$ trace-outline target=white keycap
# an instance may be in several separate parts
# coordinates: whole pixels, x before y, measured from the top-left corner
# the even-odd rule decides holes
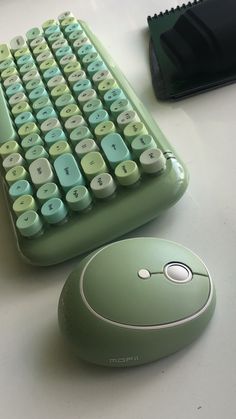
[[[40,76],[37,70],[38,69],[33,69],[29,71],[23,75],[23,81],[27,83],[29,81],[35,79],[40,79]]]
[[[82,70],[78,70],[74,72],[69,75],[68,80],[71,85],[75,84],[78,81],[86,78],[86,73]]]
[[[36,38],[31,41],[30,44],[31,48],[33,49],[37,46],[46,42],[44,37],[42,36],[40,36]]]
[[[20,93],[15,93],[14,95],[10,97],[9,102],[9,103],[12,107],[16,104],[20,102],[24,101],[28,102],[28,98],[26,96],[23,92],[18,92]]]
[[[42,123],[40,127],[42,132],[45,133],[46,133],[51,130],[57,128],[61,128],[61,125],[58,119],[53,117],[46,120]]]
[[[59,75],[52,77],[47,83],[47,85],[50,90],[54,88],[54,87],[65,83],[65,80],[63,76]]]
[[[53,58],[53,56],[50,50],[48,50],[46,51],[41,53],[37,56],[36,60],[39,64],[46,60],[51,59],[49,58]]]
[[[86,123],[84,119],[81,115],[74,115],[67,119],[65,123],[65,127],[68,132],[70,132],[74,129],[81,126],[86,125]]]
[[[99,150],[99,149],[96,143],[93,139],[84,139],[77,144],[75,148],[75,151],[79,158],[81,158],[86,154],[92,151],[96,151]]]
[[[32,181],[36,187],[38,187],[45,183],[50,182],[52,182],[54,179],[53,171],[49,162],[46,158],[39,158],[31,163],[29,167],[29,171]]]
[[[87,89],[85,90],[79,94],[78,98],[78,102],[83,106],[86,102],[97,97],[97,94],[95,90],[93,89]]]
[[[74,17],[73,13],[71,11],[67,11],[62,13],[58,16],[58,20],[61,21],[65,19],[66,18],[70,17]]]
[[[103,173],[98,175],[93,178],[90,184],[91,189],[96,197],[99,199],[102,199],[107,198],[113,195],[116,189],[116,185],[112,177],[109,173]]]
[[[67,40],[64,38],[60,38],[62,39],[59,39],[52,44],[52,49],[55,51],[60,48],[67,46],[68,44]]]
[[[59,62],[62,67],[66,66],[67,64],[72,62],[76,62],[77,59],[76,58],[75,54],[70,53],[72,54],[67,54],[62,57]]]
[[[11,76],[6,79],[5,79],[3,83],[6,88],[15,83],[21,83],[21,80],[19,76],[18,75],[14,75],[12,76]]]
[[[126,125],[127,125],[132,122],[139,122],[140,120],[137,114],[134,110],[128,110],[130,111],[125,111],[120,114],[117,119],[118,126],[122,129],[124,129]]]
[[[94,74],[92,78],[95,84],[98,85],[100,82],[101,81],[105,80],[106,78],[110,78],[112,77],[110,72],[108,70],[104,69],[105,70],[100,70]]]
[[[159,172],[165,169],[166,167],[166,159],[161,150],[156,148],[152,148],[154,149],[149,149],[144,151],[141,155],[140,158],[140,162],[142,166],[144,172],[151,174],[154,174]]]
[[[6,171],[10,170],[12,167],[19,166],[24,166],[25,161],[22,156],[18,153],[13,153],[9,155],[3,160],[3,166]]]
[[[16,51],[16,50],[27,46],[27,44],[25,40],[22,36],[17,36],[13,38],[10,42],[10,46],[12,51]]]

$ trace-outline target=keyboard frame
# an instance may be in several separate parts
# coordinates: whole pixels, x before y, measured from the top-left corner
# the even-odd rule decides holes
[[[159,175],[151,175],[143,174],[139,184],[131,188],[119,187],[119,196],[101,202],[96,199],[96,204],[88,211],[84,213],[71,213],[71,217],[64,223],[56,226],[49,226],[45,228],[44,234],[31,238],[26,238],[20,235],[15,226],[15,217],[11,209],[12,203],[8,195],[8,187],[4,178],[5,171],[1,168],[3,182],[17,244],[20,255],[30,264],[44,266],[56,264],[91,251],[109,242],[114,240],[153,219],[178,201],[184,193],[187,187],[189,178],[186,168],[177,155],[162,132],[136,95],[126,78],[86,23],[78,19],[79,23],[96,49],[126,95],[134,109],[145,124],[148,130],[166,157],[167,161],[166,171]]]

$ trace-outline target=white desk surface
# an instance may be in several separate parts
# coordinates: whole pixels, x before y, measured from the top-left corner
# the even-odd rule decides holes
[[[217,306],[215,314],[205,333],[193,344],[180,352],[158,362],[137,368],[116,370],[87,365],[75,358],[68,350],[58,331],[57,324],[57,303],[64,281],[76,264],[76,260],[51,268],[37,268],[25,265],[18,256],[16,251],[3,197],[0,201],[0,229],[1,235],[0,250],[0,321],[1,333],[0,356],[0,418],[5,419],[166,419],[236,419],[236,365],[235,361],[236,345],[236,279],[235,275],[236,223],[236,201],[235,190],[236,170],[236,119],[235,114],[236,84],[175,103],[160,103],[155,99],[151,84],[148,57],[148,38],[146,17],[181,3],[176,1],[158,0],[133,1],[129,0],[88,0],[84,1],[40,0],[0,0],[0,42],[8,42],[14,35],[23,34],[31,27],[39,25],[50,17],[56,17],[62,12],[69,9],[78,17],[88,22],[93,30],[112,54],[144,103],[148,108],[189,168],[191,179],[187,192],[178,204],[158,219],[135,231],[128,236],[156,236],[179,242],[195,251],[206,263],[215,282],[217,293]]]

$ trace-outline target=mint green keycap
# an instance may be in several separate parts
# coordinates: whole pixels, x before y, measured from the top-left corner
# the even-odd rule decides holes
[[[77,22],[73,22],[75,23],[69,24],[69,25],[65,27],[65,36],[69,36],[67,35],[70,34],[77,30],[81,30],[81,27],[79,23]]]
[[[50,147],[50,146],[59,141],[67,140],[64,132],[62,129],[63,128],[55,128],[51,130],[46,134],[44,139],[46,144]]]
[[[66,197],[66,201],[71,210],[76,211],[84,211],[90,207],[92,202],[92,199],[90,194],[88,190],[85,186],[81,185],[72,188],[67,192]]]
[[[95,98],[86,102],[83,107],[83,111],[85,114],[85,115],[89,117],[92,113],[98,110],[103,108],[103,106],[101,100],[97,98]]]
[[[97,51],[92,51],[94,52],[90,52],[83,57],[82,60],[83,66],[87,67],[89,64],[99,59],[100,59],[100,57]]]
[[[42,32],[42,29],[37,27],[34,27],[30,29],[26,32],[26,37],[28,41],[31,41],[36,38],[40,36],[41,36]]]
[[[45,157],[46,159],[49,156],[47,152],[42,145],[35,145],[26,151],[25,156],[25,157],[29,164],[30,163],[37,159]]]
[[[20,215],[16,222],[16,225],[18,229],[22,236],[29,237],[33,237],[41,233],[43,226],[42,222],[39,216],[36,211],[31,210],[24,213]]]
[[[32,187],[28,181],[26,180],[19,180],[11,185],[9,189],[9,193],[10,197],[12,200],[13,201],[19,197],[23,195],[32,195],[33,191]]]
[[[73,44],[75,40],[80,39],[82,39],[85,35],[83,30],[82,29],[78,29],[74,31],[69,34],[68,40],[70,44]],[[78,50],[77,53],[78,55]]]
[[[116,166],[115,170],[115,174],[119,183],[124,186],[131,186],[138,182],[140,178],[140,173],[137,165],[134,161],[130,160],[129,160],[122,162]]]
[[[120,88],[116,87],[118,88],[114,88],[107,91],[104,96],[104,100],[106,104],[106,105],[110,107],[112,103],[119,99],[124,99],[125,97],[124,93],[123,92]]]
[[[20,74],[23,76],[29,72],[33,70],[36,70],[36,66],[34,62],[30,62],[28,63],[27,63],[21,66],[19,70]]]
[[[102,60],[98,59],[88,65],[87,70],[88,74],[91,76],[92,76],[97,72],[101,70],[106,70],[106,66]]]
[[[77,163],[73,155],[68,153],[69,154],[64,154],[58,157],[54,162],[54,167],[61,186],[66,192],[74,186],[80,185],[84,184],[84,180],[81,173]]]
[[[130,144],[131,144],[133,139],[138,136],[148,134],[145,125],[141,122],[130,122],[124,129],[124,135],[129,145]]]
[[[24,124],[30,122],[35,122],[35,119],[32,113],[28,111],[27,112],[23,112],[16,116],[15,121],[15,125],[16,123],[17,128],[19,128]]]
[[[36,195],[41,204],[45,203],[47,201],[52,198],[60,198],[61,196],[58,186],[54,183],[52,182],[48,182],[50,183],[46,183],[40,187],[37,191]]]
[[[47,159],[45,158],[40,158],[35,160],[30,164],[29,169],[30,176],[33,183],[37,188],[44,184],[48,182],[52,182],[54,180],[54,176],[53,171],[51,165]]]
[[[41,79],[37,78],[38,79],[33,79],[27,82],[26,86],[25,87],[27,92],[29,93],[35,89],[39,87],[44,87],[43,83]]]
[[[64,38],[64,36],[62,32],[60,31],[61,32],[56,32],[52,34],[48,37],[48,43],[51,45],[58,40]]]
[[[8,58],[10,59],[7,59],[1,62],[0,65],[0,73],[6,69],[8,68],[15,67],[15,63],[13,59],[12,58]]]
[[[46,82],[47,82],[52,78],[56,76],[61,75],[61,69],[60,71],[59,67],[55,66],[55,67],[50,68],[43,72],[43,77]]]
[[[57,117],[57,115],[53,107],[51,106],[46,106],[38,111],[36,115],[36,118],[38,121],[40,123],[48,119],[48,118]]]
[[[80,59],[83,59],[87,54],[92,53],[96,51],[93,45],[91,44],[87,44],[85,45],[84,45],[78,49],[77,54]]]
[[[51,146],[49,149],[49,153],[52,159],[54,160],[61,155],[69,153],[73,152],[72,151],[70,147],[70,146],[67,141],[65,141],[61,140],[63,141],[58,141],[52,145]]]
[[[52,104],[50,98],[48,96],[44,96],[44,97],[39,98],[34,101],[32,105],[33,109],[36,111],[37,111],[47,106],[53,105]]]
[[[59,32],[61,32],[60,30],[60,26],[58,25],[51,25],[53,26],[49,26],[48,29],[47,27],[44,33],[46,38],[48,38],[51,34]]]
[[[0,150],[0,155],[2,158],[3,159],[9,155],[13,153],[21,152],[20,151],[21,149],[19,143],[14,140],[10,140],[1,145]]]
[[[66,93],[61,96],[58,97],[55,102],[56,107],[59,111],[63,109],[65,106],[70,104],[75,103],[75,99],[74,98],[70,93]]]
[[[131,146],[135,157],[139,157],[142,153],[144,151],[148,149],[155,148],[157,148],[157,146],[154,140],[150,135],[146,134],[147,135],[140,135],[138,136],[132,141]]]
[[[21,114],[27,112],[31,112],[32,109],[31,108],[28,102],[24,101],[22,101],[13,106],[12,110],[12,114],[15,118],[16,117]]]
[[[0,44],[0,62],[2,62],[6,60],[11,58],[12,57],[11,52],[7,44]]]
[[[14,201],[13,206],[13,210],[17,216],[19,216],[23,213],[27,211],[33,210],[37,210],[37,206],[35,201],[32,195],[24,195],[20,196]]]
[[[32,133],[34,134],[27,135],[22,141],[21,144],[22,148],[26,151],[30,148],[37,145],[43,145],[43,141],[41,137],[36,133]]]
[[[91,132],[87,126],[82,126],[75,128],[70,134],[70,138],[72,145],[75,145],[80,141],[87,138],[91,138],[93,137]]]
[[[34,62],[33,58],[31,54],[28,54],[24,55],[18,58],[17,63],[18,66],[21,67],[24,65],[31,63],[35,63]],[[20,67],[20,71],[21,73],[21,69]]]
[[[89,79],[81,79],[73,85],[72,89],[75,94],[78,95],[82,92],[92,87],[91,82]]]
[[[109,116],[106,110],[102,109],[98,109],[100,110],[97,110],[90,115],[88,120],[90,125],[92,129],[95,129],[96,126],[102,122],[108,121],[109,120]]]
[[[28,135],[36,133],[39,133],[39,129],[35,123],[33,122],[28,122],[30,123],[26,123],[21,126],[18,131],[19,135],[21,138],[22,139]]]
[[[34,89],[30,92],[29,97],[30,101],[33,102],[39,98],[41,98],[45,96],[46,97],[48,97],[48,94],[46,90],[43,86],[40,86]]]
[[[101,123],[97,125],[94,131],[95,135],[96,136],[98,140],[100,140],[107,135],[112,133],[116,131],[116,129],[114,123],[111,121],[104,121],[106,122],[101,122]]]
[[[131,155],[128,148],[120,135],[116,133],[113,133],[106,136],[102,139],[101,144],[102,149],[112,168],[115,168],[120,162],[131,159]]]
[[[128,99],[123,98],[125,99],[118,99],[111,104],[110,109],[111,112],[114,117],[117,118],[122,112],[129,111],[131,108],[131,106],[128,100]]]
[[[89,180],[91,180],[97,175],[103,173],[108,172],[108,170],[105,162],[102,156],[99,152],[94,151],[87,154],[81,159],[81,165],[86,176]]]
[[[22,166],[16,166],[11,169],[6,173],[5,178],[8,184],[11,185],[15,182],[19,180],[27,179],[28,178],[28,174],[24,167]]]
[[[15,94],[20,92],[24,92],[24,89],[21,83],[17,83],[10,85],[6,90],[6,94],[9,98]]]

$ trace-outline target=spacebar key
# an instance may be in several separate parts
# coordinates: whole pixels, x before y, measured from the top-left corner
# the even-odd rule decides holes
[[[13,140],[17,138],[16,132],[15,132],[8,109],[3,92],[1,85],[0,87],[0,117],[1,115],[0,122],[0,144],[2,144],[9,140]]]

